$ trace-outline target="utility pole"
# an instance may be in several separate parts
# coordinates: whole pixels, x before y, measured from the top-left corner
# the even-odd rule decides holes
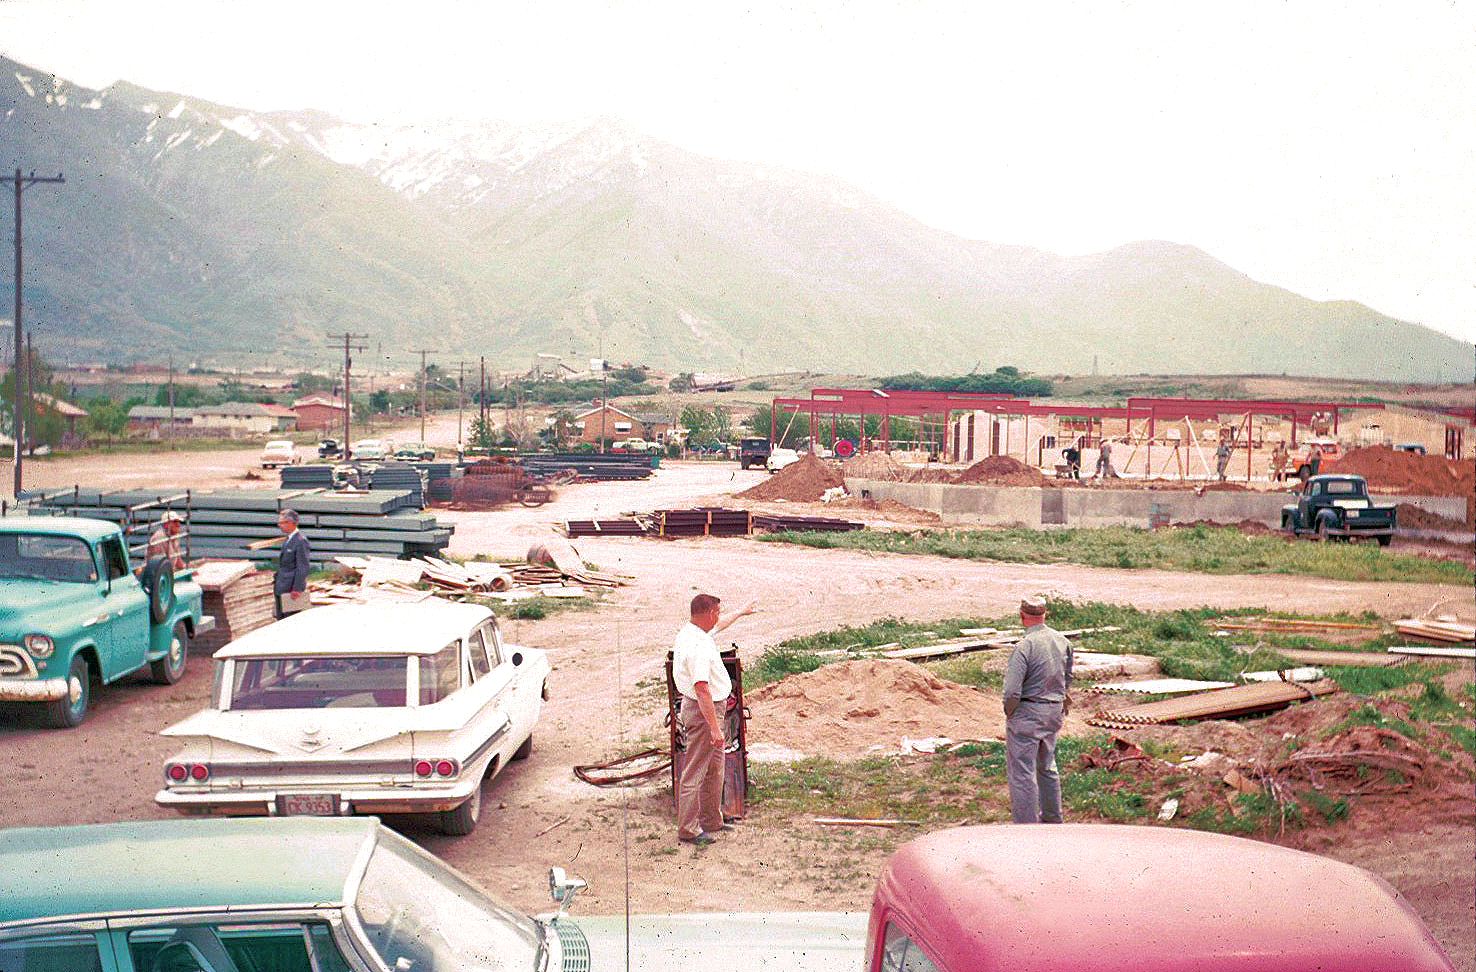
[[[421,355],[420,377],[420,411],[421,425],[420,429],[421,443],[424,444],[426,435],[426,360],[427,350],[422,349],[417,352]]]
[[[22,462],[21,453],[24,431],[23,404],[21,378],[21,364],[24,352],[22,322],[22,191],[30,185],[37,183],[64,183],[64,178],[60,173],[55,177],[37,177],[33,170],[29,176],[23,176],[21,169],[16,168],[13,176],[0,177],[0,183],[12,182],[14,189],[15,233],[14,238],[15,269],[14,282],[14,305],[13,322],[15,330],[15,339],[14,439],[13,454],[14,492],[17,499],[22,489]]]
[[[464,446],[463,431],[463,416],[465,401],[465,362],[458,362],[460,371],[458,385],[459,393],[457,443],[458,453],[462,452]]]
[[[343,341],[344,355],[343,389],[344,395],[344,429],[343,456],[346,461],[351,458],[349,450],[351,437],[350,425],[351,409],[351,387],[350,382],[351,360],[351,351],[363,351],[368,346],[357,342],[367,340],[368,335],[345,332],[341,334],[327,334],[330,339]]]
[[[25,400],[26,420],[24,424],[26,428],[34,428],[36,423],[35,363],[33,337],[33,332],[28,331],[26,341],[26,364],[25,368],[26,390]]]
[[[480,429],[482,436],[486,435],[486,381],[485,356],[481,356],[480,361],[481,372],[478,399]]]
[[[175,428],[175,376],[173,355],[171,354],[169,360],[169,375],[168,398],[169,407],[168,428],[168,435],[171,449],[175,448],[174,438]]]

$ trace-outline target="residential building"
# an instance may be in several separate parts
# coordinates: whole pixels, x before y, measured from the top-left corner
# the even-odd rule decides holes
[[[136,405],[129,409],[127,429],[128,434],[156,438],[166,435],[172,430],[177,434],[183,434],[182,430],[188,430],[193,421],[194,409],[177,407],[172,410],[172,427],[171,423],[171,409],[167,406]]]
[[[344,405],[342,400],[314,394],[292,402],[291,411],[296,415],[297,429],[302,430],[318,430],[325,433],[330,433],[334,430],[342,430],[344,423]]]
[[[255,403],[229,402],[216,406],[203,406],[195,409],[192,424],[194,428],[217,433],[224,432],[231,435],[260,435],[289,430],[296,425],[296,414],[289,409]]]

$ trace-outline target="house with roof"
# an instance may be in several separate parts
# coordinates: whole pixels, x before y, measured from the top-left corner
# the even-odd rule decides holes
[[[188,431],[193,421],[194,410],[190,408],[142,405],[136,405],[129,409],[127,419],[127,431],[129,435],[157,438],[171,433],[178,434]]]
[[[243,402],[227,402],[220,405],[197,407],[192,418],[192,428],[204,431],[208,434],[245,435],[260,435],[296,429],[297,416],[291,409],[280,406]]]
[[[598,444],[602,436],[610,440],[641,438],[651,442],[661,442],[671,425],[669,416],[650,413],[644,414],[632,413],[607,403],[603,408],[603,424],[601,405],[596,405],[576,414],[572,420],[576,443]]]
[[[292,402],[291,409],[296,417],[297,429],[302,430],[318,430],[322,432],[329,432],[343,429],[345,406],[341,399],[320,395],[311,395]]]

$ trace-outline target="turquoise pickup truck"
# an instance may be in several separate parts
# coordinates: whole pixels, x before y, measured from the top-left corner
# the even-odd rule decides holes
[[[93,686],[114,682],[147,666],[155,683],[176,683],[185,673],[189,640],[214,628],[214,619],[201,613],[203,591],[183,573],[177,579],[165,557],[148,561],[135,577],[122,533],[116,524],[102,520],[66,517],[15,516],[0,518],[0,701],[33,703],[44,706],[48,722],[59,728],[75,727],[85,719]]]

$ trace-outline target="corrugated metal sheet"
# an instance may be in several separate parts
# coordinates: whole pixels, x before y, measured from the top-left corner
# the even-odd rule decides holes
[[[1131,728],[1136,726],[1171,723],[1179,721],[1230,717],[1272,711],[1299,702],[1338,691],[1337,684],[1329,679],[1310,683],[1259,683],[1209,691],[1184,697],[1140,704],[1092,716],[1087,720],[1090,724],[1108,728]]]

